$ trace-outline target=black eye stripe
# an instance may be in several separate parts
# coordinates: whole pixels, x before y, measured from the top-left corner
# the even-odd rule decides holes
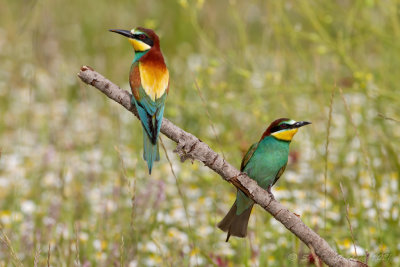
[[[287,124],[283,123],[281,124],[276,126],[271,129],[271,133],[273,133],[281,130],[294,128],[294,126],[292,125]]]
[[[133,35],[135,39],[141,39],[142,40],[147,38],[147,36],[143,34],[135,34]]]
[[[154,43],[153,42],[147,35],[143,34],[135,34],[133,35],[134,39],[135,39],[139,40],[149,45],[149,46],[153,46]]]
[[[271,129],[271,133],[276,132],[280,130],[281,130],[280,127],[281,126],[276,126]]]

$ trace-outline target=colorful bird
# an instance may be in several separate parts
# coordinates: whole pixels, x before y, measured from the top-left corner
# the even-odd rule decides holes
[[[277,181],[284,171],[288,162],[289,150],[289,145],[293,137],[297,132],[300,127],[310,124],[310,122],[302,121],[297,122],[287,118],[281,118],[272,122],[263,134],[260,140],[252,145],[247,152],[242,161],[240,170],[256,181],[260,187],[265,188],[273,199],[271,188]],[[227,214],[217,226],[222,230],[228,232],[226,242],[228,242],[230,236],[245,237],[247,233],[247,227],[254,201],[249,198],[240,190],[238,190],[235,202]]]
[[[166,98],[169,91],[169,73],[160,49],[160,45],[159,38],[153,30],[139,27],[129,30],[111,29],[110,31],[126,36],[134,49],[135,53],[129,76],[130,85],[133,95],[131,102],[135,104],[143,127],[143,141],[144,147],[143,158],[147,163],[150,175],[154,161],[159,161],[160,157],[159,155],[158,138],[162,122]]]

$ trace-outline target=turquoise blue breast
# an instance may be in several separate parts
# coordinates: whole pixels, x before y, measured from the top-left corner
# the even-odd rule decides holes
[[[283,167],[287,164],[289,152],[289,146],[290,142],[280,141],[271,136],[268,136],[261,141],[256,150],[243,170],[243,171],[247,173],[249,177],[257,181],[259,186],[265,189],[274,182],[275,178],[282,167]],[[254,202],[238,189],[236,203],[237,207],[236,214],[240,214],[251,206]]]
[[[278,140],[271,136],[268,136],[261,141],[253,155],[244,169],[244,170],[252,179],[256,180],[259,185],[260,186],[265,189],[273,182],[277,174],[281,168],[287,164],[289,152],[289,146],[290,142],[282,141]]]

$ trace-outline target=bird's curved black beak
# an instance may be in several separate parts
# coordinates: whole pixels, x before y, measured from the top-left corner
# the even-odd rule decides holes
[[[133,34],[129,31],[127,30],[115,29],[111,29],[108,31],[113,32],[120,34],[129,38],[133,38]]]
[[[306,125],[311,124],[311,122],[304,121],[301,121],[297,122],[293,125],[295,129],[296,128],[299,128]]]

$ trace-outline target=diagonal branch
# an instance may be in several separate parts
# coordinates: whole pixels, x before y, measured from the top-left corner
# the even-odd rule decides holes
[[[224,179],[243,191],[252,199],[269,213],[308,246],[314,248],[315,254],[325,263],[330,266],[368,266],[360,261],[352,259],[347,259],[335,252],[324,239],[304,224],[301,219],[291,212],[283,205],[279,202],[270,198],[268,193],[244,173],[242,173],[226,161],[206,144],[195,136],[183,130],[164,117],[162,124],[161,132],[177,144],[175,151],[180,157],[182,162],[188,159],[197,160],[203,163],[212,170],[220,175]],[[137,117],[138,115],[136,108],[131,103],[131,96],[127,91],[123,90],[101,75],[88,66],[83,66],[78,74],[79,78],[84,82],[93,86],[110,98],[120,104]]]

